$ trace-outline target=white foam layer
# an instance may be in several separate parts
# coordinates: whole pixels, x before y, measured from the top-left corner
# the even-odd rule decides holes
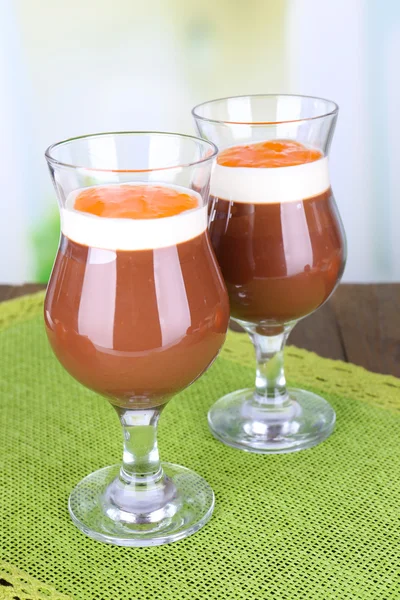
[[[203,201],[200,195],[192,190],[176,186],[161,184],[166,187],[171,187],[189,194],[198,200],[199,207],[170,217],[151,219],[138,219],[101,217],[78,211],[73,209],[76,196],[83,190],[76,190],[67,197],[66,207],[61,210],[61,229],[63,234],[71,240],[86,246],[112,250],[141,250],[162,248],[177,245],[194,238],[203,233],[207,227],[207,206],[203,206]]]
[[[255,204],[278,203],[298,201],[319,195],[329,189],[330,185],[328,166],[328,158],[324,157],[316,161],[294,166],[271,168],[227,167],[216,164],[212,173],[210,191],[211,195],[230,201]]]

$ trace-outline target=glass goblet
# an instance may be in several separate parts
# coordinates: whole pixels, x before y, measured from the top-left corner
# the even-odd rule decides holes
[[[328,165],[328,154],[339,107],[333,102],[313,97],[280,95],[259,95],[234,97],[207,102],[194,108],[193,113],[198,131],[203,138],[214,142],[220,150],[211,178],[209,217],[210,236],[228,291],[232,318],[248,332],[255,348],[257,363],[254,388],[235,391],[218,400],[208,413],[209,425],[214,436],[226,444],[256,453],[284,453],[311,447],[325,439],[334,430],[335,412],[323,398],[309,391],[287,388],[283,365],[283,350],[289,334],[297,322],[319,308],[334,291],[343,273],[346,254],[345,235],[330,184]]]
[[[203,478],[182,466],[160,462],[156,434],[158,419],[167,402],[199,377],[215,359],[224,341],[229,317],[229,307],[225,286],[211,246],[207,229],[207,205],[210,173],[216,150],[213,144],[191,136],[150,132],[128,132],[91,135],[64,141],[49,147],[46,156],[57,195],[61,219],[61,239],[45,300],[45,325],[51,347],[63,367],[80,383],[107,398],[117,412],[123,431],[123,465],[106,467],[85,477],[72,492],[69,501],[70,515],[79,529],[96,540],[124,546],[157,545],[181,539],[197,531],[211,516],[214,503],[213,491]]]

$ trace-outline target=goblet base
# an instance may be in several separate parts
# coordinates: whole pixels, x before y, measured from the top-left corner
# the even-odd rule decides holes
[[[208,421],[211,432],[215,438],[227,445],[250,452],[264,454],[274,454],[294,452],[312,447],[323,441],[333,432],[335,423],[335,412],[328,402],[321,397],[311,392],[299,389],[288,388],[288,401],[281,407],[274,406],[270,403],[263,404],[256,396],[254,389],[245,389],[233,392],[219,399],[210,409],[208,415]]]
[[[154,546],[177,541],[193,534],[206,524],[211,517],[214,506],[214,493],[208,483],[193,471],[178,465],[162,462],[162,467],[170,488],[175,487],[175,493],[169,497],[165,509],[145,513],[145,503],[139,515],[125,511],[115,511],[114,515],[107,507],[107,496],[109,488],[119,476],[120,465],[106,467],[88,475],[73,490],[69,499],[69,511],[74,524],[84,533],[90,537],[99,541],[120,546]]]

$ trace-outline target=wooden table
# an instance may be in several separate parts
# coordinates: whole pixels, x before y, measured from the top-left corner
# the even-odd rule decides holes
[[[298,324],[290,336],[290,344],[313,351],[324,357],[355,363],[375,372],[394,375],[400,377],[400,284],[341,284],[331,299],[318,311]],[[42,289],[42,285],[29,284],[21,286],[0,285],[0,302]]]

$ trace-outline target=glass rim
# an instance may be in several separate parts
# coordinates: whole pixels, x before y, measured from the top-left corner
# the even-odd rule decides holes
[[[232,125],[245,125],[262,126],[275,125],[289,123],[296,123],[310,121],[335,115],[339,112],[339,107],[337,103],[331,100],[322,97],[298,94],[282,94],[250,94],[230,96],[218,98],[201,103],[192,108],[191,112],[194,119],[210,123]],[[286,119],[278,121],[234,121],[215,119],[202,116],[196,111],[204,106],[232,99],[247,98],[281,98],[279,97],[290,98],[296,98],[312,100],[318,100],[332,106],[332,109],[317,115],[308,117],[293,119]]]
[[[214,159],[218,153],[218,147],[212,142],[193,135],[173,132],[140,130],[133,130],[131,131],[114,131],[86,134],[65,139],[54,143],[47,147],[44,154],[48,163],[54,166],[76,169],[84,169],[88,171],[111,173],[147,173],[159,171],[164,171],[190,167],[204,163]],[[190,139],[209,147],[213,152],[208,156],[192,162],[175,164],[171,166],[142,169],[106,169],[67,163],[59,160],[52,155],[53,150],[70,143],[81,140],[98,138],[112,136],[138,136],[141,135],[155,135]]]

